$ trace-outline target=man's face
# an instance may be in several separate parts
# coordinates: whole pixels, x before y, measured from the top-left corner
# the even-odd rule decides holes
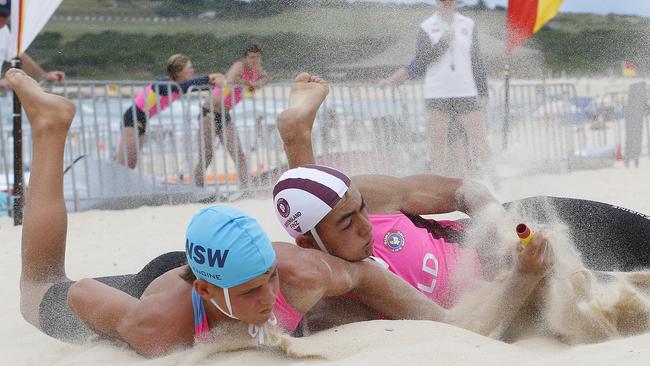
[[[0,14],[0,28],[4,27],[9,21],[9,16]]]
[[[330,212],[325,217],[317,226],[317,231],[320,237],[331,254],[346,260],[353,261],[363,260],[373,254],[373,247],[372,226],[368,217],[368,212],[365,203],[361,194],[354,184],[351,184],[346,194]]]
[[[258,277],[243,284],[230,288],[229,293],[234,316],[245,322],[250,324],[261,325],[268,321],[270,317],[278,295],[279,287],[279,278],[277,264],[274,264],[269,271]],[[214,285],[214,298],[223,309],[227,309],[223,295],[223,290]]]

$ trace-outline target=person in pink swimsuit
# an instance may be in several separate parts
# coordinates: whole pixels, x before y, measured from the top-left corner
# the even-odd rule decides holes
[[[167,77],[160,79],[158,84],[147,85],[134,99],[134,103],[125,112],[123,116],[123,123],[122,138],[117,149],[115,161],[121,165],[126,165],[133,170],[137,164],[139,151],[143,148],[145,141],[147,122],[175,101],[192,86],[221,84],[225,77],[219,73],[214,73],[194,79],[194,68],[188,56],[181,54],[175,54],[170,56],[166,63]]]
[[[263,50],[259,44],[251,42],[244,47],[242,58],[234,63],[225,75],[225,82],[220,85],[215,85],[212,91],[212,97],[203,104],[201,118],[203,137],[199,142],[203,149],[203,154],[199,154],[199,160],[195,170],[195,184],[203,187],[205,180],[205,173],[213,158],[212,136],[213,132],[226,147],[231,157],[237,166],[240,183],[243,187],[247,187],[249,176],[246,154],[243,149],[235,127],[232,123],[230,112],[244,97],[251,96],[257,90],[261,89],[269,80],[268,73],[261,67]]]
[[[300,247],[317,249],[350,261],[362,261],[370,258],[380,263],[441,306],[448,307],[453,305],[460,294],[483,276],[483,269],[476,253],[460,247],[448,234],[463,231],[459,224],[422,219],[419,215],[460,211],[471,215],[490,205],[500,206],[486,188],[474,182],[431,175],[412,176],[403,178],[380,175],[355,176],[350,178],[336,169],[314,164],[311,136],[314,119],[319,108],[328,93],[327,82],[303,72],[296,78],[289,100],[289,108],[278,116],[277,125],[284,143],[290,169],[281,176],[273,190],[274,207],[279,221]],[[554,262],[552,252],[544,235],[540,233],[533,244],[519,248],[516,264],[510,272],[502,297],[521,299],[521,306]],[[514,316],[514,312],[501,316]]]
[[[268,330],[275,325],[289,332],[293,331],[303,315],[322,299],[350,292],[374,309],[394,318],[437,320],[444,314],[425,297],[392,274],[370,263],[351,263],[320,252],[300,248],[290,243],[271,242],[255,220],[239,210],[224,206],[212,206],[199,211],[187,226],[184,251],[164,254],[148,264],[138,274],[69,280],[65,267],[67,220],[63,191],[63,163],[66,138],[75,113],[74,104],[65,98],[44,92],[35,81],[20,70],[8,69],[6,78],[23,103],[32,130],[32,173],[27,194],[21,246],[20,309],[25,320],[43,332],[62,341],[83,343],[92,335],[121,340],[137,352],[148,357],[161,356],[203,341],[219,341],[211,330],[227,325],[228,332],[220,337],[253,339],[252,344],[268,344]],[[393,288],[394,292],[384,292],[384,285]]]

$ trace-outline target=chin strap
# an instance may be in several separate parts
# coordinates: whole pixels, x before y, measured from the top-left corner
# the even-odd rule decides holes
[[[239,320],[234,314],[232,308],[229,295],[229,292],[227,288],[223,288],[224,296],[224,297],[228,311],[223,310],[213,298],[210,299],[211,303],[220,311],[224,314],[233,319]]]
[[[321,251],[326,252],[324,253],[330,254],[323,242],[319,236],[316,230],[316,228],[314,228],[310,230],[310,232],[313,236],[315,240]]]
[[[259,325],[249,324],[248,328],[248,332],[251,337],[257,340],[257,344],[260,346],[265,345],[268,339],[264,326],[265,325]],[[272,311],[270,319],[266,323],[274,326],[277,325],[277,319]]]
[[[364,259],[363,261],[372,263],[380,266],[387,270],[389,269],[389,264],[382,259],[378,257],[373,256],[369,256],[369,257]]]
[[[248,324],[248,332],[251,337],[252,338],[256,339],[258,346],[265,345],[267,341],[267,337],[266,332],[264,328],[264,324],[260,325]],[[228,289],[223,287],[224,298],[228,312],[221,308],[215,300],[211,297],[210,301],[217,309],[227,316],[233,319],[239,320],[239,318],[235,316],[233,312]],[[273,326],[277,325],[277,319],[272,311],[269,320],[265,324],[267,323]]]

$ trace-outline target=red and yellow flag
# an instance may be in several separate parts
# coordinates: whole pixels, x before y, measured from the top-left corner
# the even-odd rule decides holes
[[[543,25],[555,16],[564,0],[509,0],[507,12],[507,29],[508,33],[507,46],[507,52],[509,56],[513,49],[517,48],[535,33],[541,29]]]
[[[637,75],[637,69],[636,65],[631,62],[626,61],[622,63],[623,76],[626,77],[636,77]]]

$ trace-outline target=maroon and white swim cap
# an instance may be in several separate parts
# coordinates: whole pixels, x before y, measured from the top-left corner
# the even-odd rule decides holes
[[[280,177],[273,190],[273,194],[276,216],[287,232],[294,238],[311,231],[317,236],[314,229],[319,222],[335,207],[347,191],[350,185],[350,178],[341,172],[333,168],[320,165],[304,165],[287,171]]]

